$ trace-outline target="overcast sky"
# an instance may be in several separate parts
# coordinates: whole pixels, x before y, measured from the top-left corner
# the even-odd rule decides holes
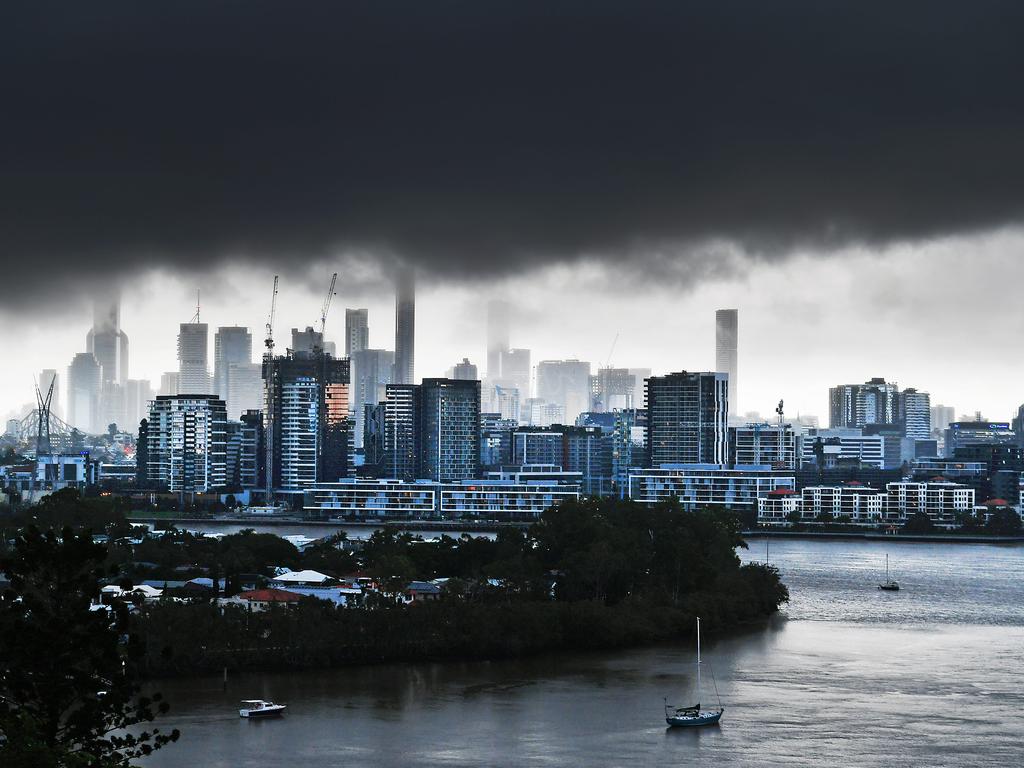
[[[934,401],[1004,419],[1023,401],[1017,350],[1024,317],[1017,295],[1024,276],[1024,104],[1019,97],[1024,9],[1019,3],[678,2],[307,2],[35,3],[4,11],[0,42],[6,76],[0,87],[0,267],[0,413],[31,399],[32,376],[45,366],[64,370],[89,329],[89,292],[112,282],[124,287],[123,325],[131,340],[131,377],[153,378],[175,367],[176,324],[191,318],[195,286],[204,286],[203,318],[213,325],[242,323],[262,335],[274,272],[283,275],[278,330],[314,323],[332,270],[342,273],[330,329],[340,335],[345,305],[370,307],[372,345],[393,347],[393,308],[386,277],[397,262],[414,263],[422,274],[417,319],[417,375],[438,374],[465,355],[484,367],[483,305],[488,295],[510,298],[517,307],[512,343],[534,349],[534,360],[572,356],[603,363],[618,332],[612,363],[665,371],[713,366],[713,309],[740,309],[740,409],[770,413],[776,402],[826,418],[827,386],[881,376],[931,392]]]

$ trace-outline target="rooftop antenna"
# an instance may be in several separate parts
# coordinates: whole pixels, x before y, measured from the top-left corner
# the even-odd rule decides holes
[[[320,332],[322,338],[325,330],[326,321],[333,297],[335,294],[335,289],[338,273],[335,272],[332,276],[329,289],[321,310],[320,323]]]

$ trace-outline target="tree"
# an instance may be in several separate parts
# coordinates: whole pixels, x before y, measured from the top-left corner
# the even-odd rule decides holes
[[[903,532],[910,534],[926,534],[934,531],[934,524],[930,517],[922,511],[918,511],[908,518],[903,526]]]
[[[136,728],[168,710],[161,696],[141,697],[136,669],[145,649],[130,629],[128,607],[120,603],[103,610],[91,610],[91,597],[98,595],[106,549],[93,543],[88,532],[78,536],[68,527],[60,534],[29,527],[17,538],[12,552],[0,560],[0,569],[11,583],[0,597],[0,765],[11,768],[98,766],[104,768],[122,767],[178,738],[177,730],[165,735],[157,729],[139,732]]]
[[[987,532],[995,535],[1018,536],[1022,533],[1022,526],[1021,517],[1011,508],[1007,507],[1003,507],[992,512],[985,526]]]

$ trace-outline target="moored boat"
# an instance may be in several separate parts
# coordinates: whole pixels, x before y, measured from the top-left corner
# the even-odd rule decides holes
[[[261,700],[243,700],[239,712],[240,717],[256,719],[257,718],[268,718],[280,716],[286,708],[286,705],[276,704],[274,702]]]
[[[696,661],[697,673],[697,704],[687,707],[675,707],[665,702],[665,717],[667,724],[671,727],[691,727],[715,725],[719,722],[724,712],[719,696],[718,709],[702,709],[700,704],[701,692],[701,664],[700,637],[700,618],[697,617],[697,657]],[[715,685],[716,696],[718,696],[717,685]]]
[[[889,573],[889,563],[888,554],[886,554],[886,577],[884,582],[878,585],[878,589],[886,591],[900,591],[900,586],[898,582],[890,578]]]

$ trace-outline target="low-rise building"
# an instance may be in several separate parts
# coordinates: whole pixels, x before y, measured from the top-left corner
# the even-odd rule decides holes
[[[801,497],[795,490],[788,488],[778,488],[758,498],[758,522],[762,524],[775,525],[787,523],[790,515],[801,510]]]
[[[628,497],[643,504],[654,504],[676,498],[685,509],[691,510],[703,506],[719,506],[736,510],[756,510],[759,498],[779,488],[796,489],[793,474],[775,470],[765,465],[737,466],[730,468],[717,464],[663,464],[659,468],[631,470],[628,477]]]
[[[852,524],[867,525],[877,525],[883,521],[886,508],[886,492],[855,483],[837,486],[810,486],[801,490],[801,519],[807,521],[816,521],[822,516],[829,515],[833,518],[847,520]]]
[[[956,527],[958,513],[971,512],[975,504],[975,489],[938,477],[926,482],[907,481],[888,483],[887,488],[888,501],[886,518],[888,522],[901,523],[919,512],[926,514],[936,526],[948,528]]]

